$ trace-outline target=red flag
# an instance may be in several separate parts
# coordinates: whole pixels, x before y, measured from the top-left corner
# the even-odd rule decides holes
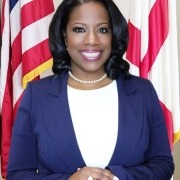
[[[148,78],[153,84],[158,94],[165,116],[169,139],[172,148],[174,143],[180,139],[180,131],[179,90],[179,79],[178,58],[177,37],[176,14],[176,0],[156,0],[152,1],[148,0],[141,1],[137,0],[131,0],[130,3],[131,6],[130,11],[130,18],[128,23],[129,27],[130,38],[127,52],[126,56],[131,64],[131,71],[136,74],[144,78]]]
[[[28,0],[24,1],[16,0],[2,0],[2,32],[1,64],[0,79],[1,77],[0,86],[0,107],[2,119],[2,127],[1,150],[1,170],[3,178],[7,177],[6,176],[6,171],[8,160],[11,137],[11,133],[14,120],[20,99],[23,92],[23,87],[26,87],[26,83],[36,78],[44,71],[52,66],[52,61],[50,53],[48,46],[48,27],[54,11],[54,7],[53,0]]]

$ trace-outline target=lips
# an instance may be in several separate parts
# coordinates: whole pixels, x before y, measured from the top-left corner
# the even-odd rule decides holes
[[[95,61],[93,60],[98,60],[100,57],[102,53],[102,51],[81,51],[81,53],[82,57],[86,60]]]

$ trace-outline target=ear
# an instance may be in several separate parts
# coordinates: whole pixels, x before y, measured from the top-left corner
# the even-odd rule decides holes
[[[65,32],[63,32],[64,39],[66,47],[67,47],[67,36]]]

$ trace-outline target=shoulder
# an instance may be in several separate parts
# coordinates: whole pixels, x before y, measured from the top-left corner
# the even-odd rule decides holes
[[[141,90],[152,87],[152,84],[150,80],[140,77],[132,75],[131,76],[130,78],[132,82],[138,90]]]
[[[37,94],[39,91],[44,92],[42,91],[47,90],[50,85],[52,81],[55,76],[53,75],[51,76],[49,76],[41,79],[35,80],[34,80],[28,83],[26,88],[25,91],[30,91],[28,90],[35,91]]]
[[[62,93],[60,92],[65,92],[65,90],[67,86],[68,75],[67,71],[64,71],[59,74],[51,76],[49,76],[39,80],[30,82],[27,87],[26,89],[28,89],[25,91],[29,91],[30,94],[35,97],[41,97],[45,95],[49,95],[58,96]]]
[[[44,87],[49,85],[51,81],[55,78],[55,75],[50,75],[52,76],[48,76],[41,79],[35,80],[32,81],[27,84],[34,87],[42,87],[40,86]]]
[[[159,99],[156,91],[151,81],[147,79],[139,77],[132,75],[131,77],[131,81],[135,87],[136,89],[136,93],[140,93],[144,95],[143,96],[154,101],[154,100],[158,100]]]
[[[140,94],[139,93],[143,95],[143,97],[148,98],[157,98],[157,94],[155,88],[154,89],[153,85],[150,80],[136,76],[132,75],[131,75],[127,78],[122,76],[119,81],[118,86],[120,87],[119,89],[125,92],[126,95]]]
[[[46,77],[38,80],[36,80],[29,82],[25,90],[26,93],[26,91],[30,92],[36,96],[45,94],[53,90],[54,91],[58,89],[60,89],[60,87],[64,85],[66,80],[67,75],[66,75],[63,73],[61,74],[49,76]]]
[[[32,81],[28,83],[28,85],[36,89],[36,88],[40,89],[38,88],[50,88],[50,87],[53,82],[53,85],[58,85],[60,81],[64,79],[65,76],[66,78],[66,74],[64,73],[60,73],[62,74],[53,75],[45,77],[41,79]]]
[[[148,90],[149,89],[153,88],[153,86],[151,82],[150,81],[150,80],[143,78],[133,75],[131,75],[127,77],[123,75],[119,78],[119,82],[125,89],[125,91],[129,91],[132,92],[130,91],[137,92],[144,92]]]

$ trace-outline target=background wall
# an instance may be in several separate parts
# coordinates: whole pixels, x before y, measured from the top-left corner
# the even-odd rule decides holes
[[[174,149],[173,153],[174,152],[175,169],[174,180],[180,180],[180,140],[179,142],[175,144]],[[180,67],[180,1],[178,0],[176,0],[177,6],[177,21],[178,31],[177,29],[178,35],[178,51],[179,55],[178,53],[179,59],[179,69]]]

